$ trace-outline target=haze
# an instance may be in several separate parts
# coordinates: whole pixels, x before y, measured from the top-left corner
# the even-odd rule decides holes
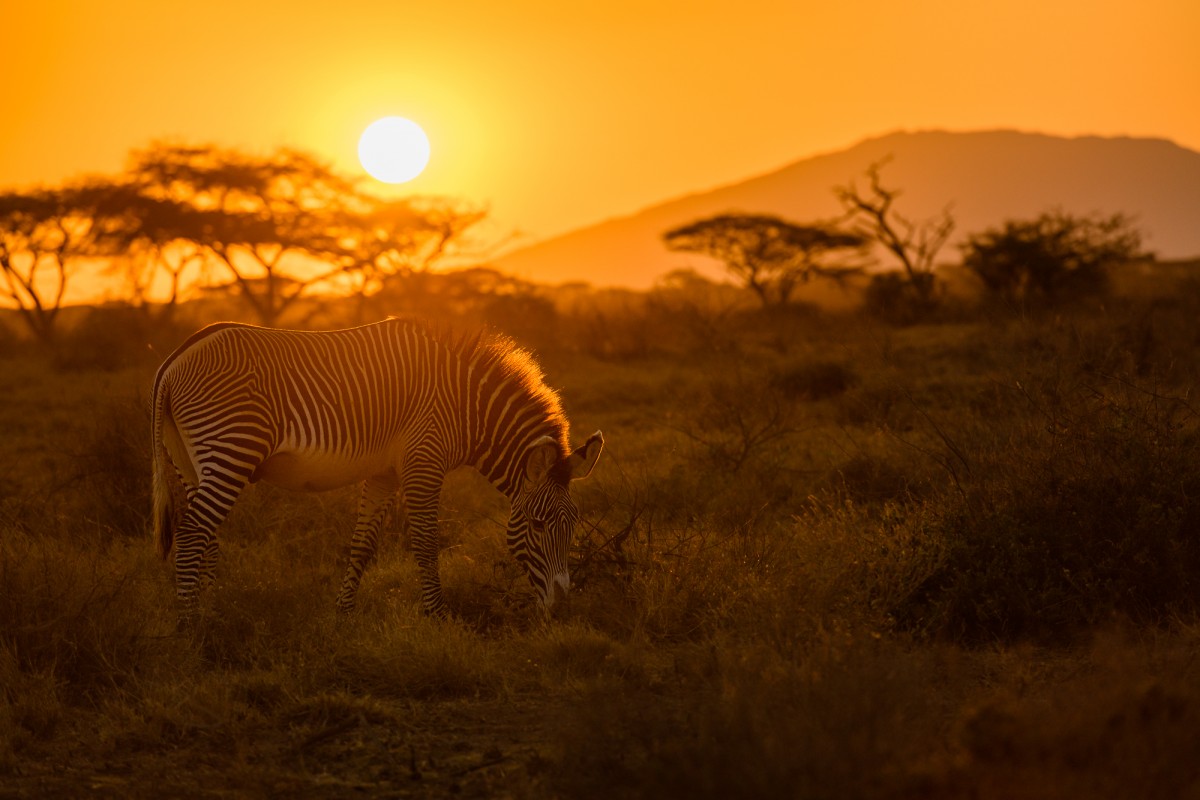
[[[398,191],[456,196],[489,205],[495,231],[520,229],[529,241],[768,170],[890,130],[1015,128],[1053,133],[1158,136],[1200,149],[1200,50],[1192,40],[1200,25],[1200,6],[1187,0],[1148,0],[1137,5],[1113,0],[1015,0],[1002,5],[929,0],[810,3],[609,2],[596,11],[547,2],[484,3],[300,2],[257,4],[219,0],[198,7],[139,0],[10,2],[3,11],[8,122],[0,129],[0,188],[20,187],[122,168],[129,150],[157,139],[210,142],[262,152],[283,144],[308,150],[357,175],[356,141],[368,122],[391,113],[416,119],[429,133],[435,154],[425,174]]]

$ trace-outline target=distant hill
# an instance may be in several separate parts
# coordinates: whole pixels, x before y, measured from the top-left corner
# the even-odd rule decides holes
[[[911,219],[935,216],[949,203],[958,225],[955,240],[1012,218],[1028,218],[1058,206],[1071,213],[1122,212],[1133,215],[1146,237],[1145,245],[1166,260],[1200,256],[1200,154],[1161,139],[1088,137],[1070,138],[1011,131],[961,132],[898,132],[866,140],[846,150],[803,159],[777,171],[717,189],[665,202],[629,216],[610,220],[537,243],[497,259],[499,269],[542,282],[584,280],[598,286],[648,287],[664,272],[687,265],[717,277],[721,272],[709,259],[666,251],[660,235],[671,227],[719,212],[737,211],[773,213],[800,223],[837,217],[842,211],[831,189],[856,179],[862,187],[865,168],[889,156],[893,159],[882,170],[884,186],[903,190],[895,206]],[[951,244],[942,255],[957,257]]]

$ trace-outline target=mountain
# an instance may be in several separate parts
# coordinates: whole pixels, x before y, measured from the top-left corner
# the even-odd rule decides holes
[[[534,244],[499,257],[495,264],[506,272],[544,282],[583,280],[598,286],[648,287],[665,272],[687,265],[712,276],[721,276],[719,265],[702,257],[666,251],[661,242],[662,232],[706,216],[729,211],[771,213],[801,223],[832,219],[842,212],[831,188],[855,181],[865,190],[864,170],[872,164],[890,158],[881,171],[883,186],[902,190],[895,208],[914,221],[936,216],[948,204],[957,223],[956,237],[942,253],[947,258],[957,257],[954,244],[970,234],[1012,219],[1026,219],[1055,208],[1076,214],[1121,212],[1132,215],[1145,236],[1144,244],[1164,260],[1200,256],[1200,154],[1162,139],[1094,136],[1071,138],[1012,131],[965,132],[923,131],[893,133],[863,141],[847,149],[803,159],[770,173],[716,189],[671,200],[625,217],[612,219]]]

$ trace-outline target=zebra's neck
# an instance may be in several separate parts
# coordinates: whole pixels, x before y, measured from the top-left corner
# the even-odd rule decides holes
[[[539,383],[533,386],[525,375],[511,373],[502,362],[481,360],[468,367],[468,379],[465,383],[469,394],[466,405],[468,419],[464,428],[467,435],[467,463],[473,466],[503,493],[510,497],[519,485],[519,479],[528,447],[543,436],[550,436],[565,449],[566,443],[565,423],[555,395]]]

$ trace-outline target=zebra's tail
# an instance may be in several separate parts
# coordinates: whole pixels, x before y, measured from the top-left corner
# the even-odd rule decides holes
[[[153,499],[152,520],[153,532],[158,554],[164,561],[169,555],[173,546],[175,511],[171,482],[172,478],[170,461],[165,448],[164,426],[171,423],[167,406],[167,392],[165,383],[160,381],[156,384],[153,401],[152,418],[152,491]]]

